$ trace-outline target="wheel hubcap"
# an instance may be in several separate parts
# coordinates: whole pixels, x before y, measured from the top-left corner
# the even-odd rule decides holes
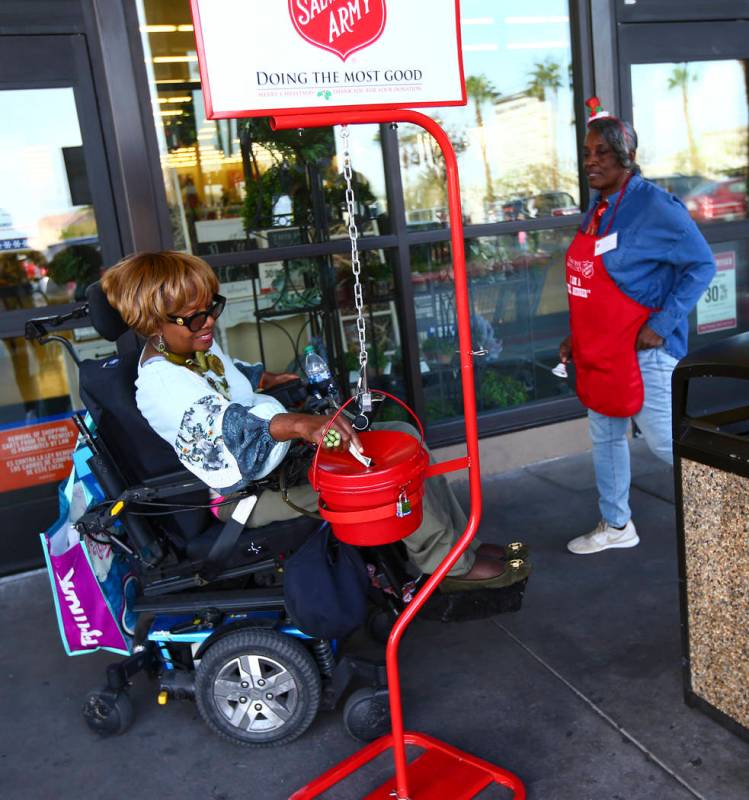
[[[219,671],[213,685],[213,696],[218,709],[233,726],[249,732],[270,732],[283,726],[293,714],[299,701],[299,691],[295,679],[282,664],[268,657],[257,655],[243,655],[228,661]]]

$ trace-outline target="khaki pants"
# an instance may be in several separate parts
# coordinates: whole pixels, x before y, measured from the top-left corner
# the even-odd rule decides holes
[[[423,502],[423,520],[421,526],[412,534],[403,540],[408,552],[410,561],[421,571],[428,574],[432,573],[447,554],[459,535],[466,529],[467,519],[445,477],[441,475],[426,481]],[[263,527],[273,522],[289,520],[301,515],[286,503],[279,492],[265,491],[261,495],[247,524],[249,528]],[[318,497],[310,485],[306,483],[288,489],[288,497],[295,505],[310,511],[317,510]],[[465,553],[461,555],[449,574],[453,576],[465,575],[471,568],[480,542],[474,537]],[[376,429],[401,431],[417,437],[417,432],[412,426],[402,422],[376,423]],[[227,519],[234,506],[221,506],[220,516]]]

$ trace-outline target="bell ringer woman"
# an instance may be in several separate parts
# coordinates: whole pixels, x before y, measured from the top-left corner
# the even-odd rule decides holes
[[[672,464],[671,372],[687,350],[688,316],[716,272],[711,250],[680,200],[642,177],[635,161],[637,136],[632,126],[603,110],[597,97],[586,101],[591,110],[584,147],[584,167],[590,188],[596,192],[586,216],[566,255],[566,276],[572,333],[560,344],[560,361],[575,363],[577,392],[588,413],[601,520],[594,530],[570,541],[567,548],[574,554],[591,554],[610,548],[629,548],[640,543],[629,508],[630,460],[626,428],[633,417],[654,454]]]

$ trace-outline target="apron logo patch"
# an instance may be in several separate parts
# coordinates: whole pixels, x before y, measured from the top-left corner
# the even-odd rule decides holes
[[[584,278],[589,279],[593,277],[594,273],[594,262],[590,260],[581,260],[569,257],[567,259],[567,268],[572,271],[582,274]]]

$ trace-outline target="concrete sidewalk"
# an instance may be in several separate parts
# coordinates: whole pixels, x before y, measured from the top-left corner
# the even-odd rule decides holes
[[[637,548],[576,557],[565,552],[566,540],[593,527],[598,519],[590,454],[535,465],[485,480],[484,540],[499,542],[520,538],[532,545],[534,569],[522,611],[460,626],[417,621],[403,643],[401,662],[407,727],[433,735],[518,774],[526,783],[529,800],[745,800],[749,795],[749,745],[682,702],[676,544],[671,474],[637,440],[633,444],[633,510],[642,542]],[[123,737],[101,740],[88,731],[79,713],[85,692],[102,683],[107,655],[67,659],[59,642],[46,576],[37,574],[0,585],[0,659],[2,722],[0,737],[0,796],[5,800],[92,797],[98,800],[121,800],[132,795],[229,800],[281,800],[359,747],[344,731],[338,712],[322,713],[305,736],[282,749],[247,751],[216,738],[202,722],[191,702],[173,702],[162,708],[155,703],[155,687],[140,676],[131,692],[138,712],[134,725]],[[325,797],[337,800],[358,800],[392,773],[387,756]],[[509,797],[504,790],[490,789],[481,798]]]

